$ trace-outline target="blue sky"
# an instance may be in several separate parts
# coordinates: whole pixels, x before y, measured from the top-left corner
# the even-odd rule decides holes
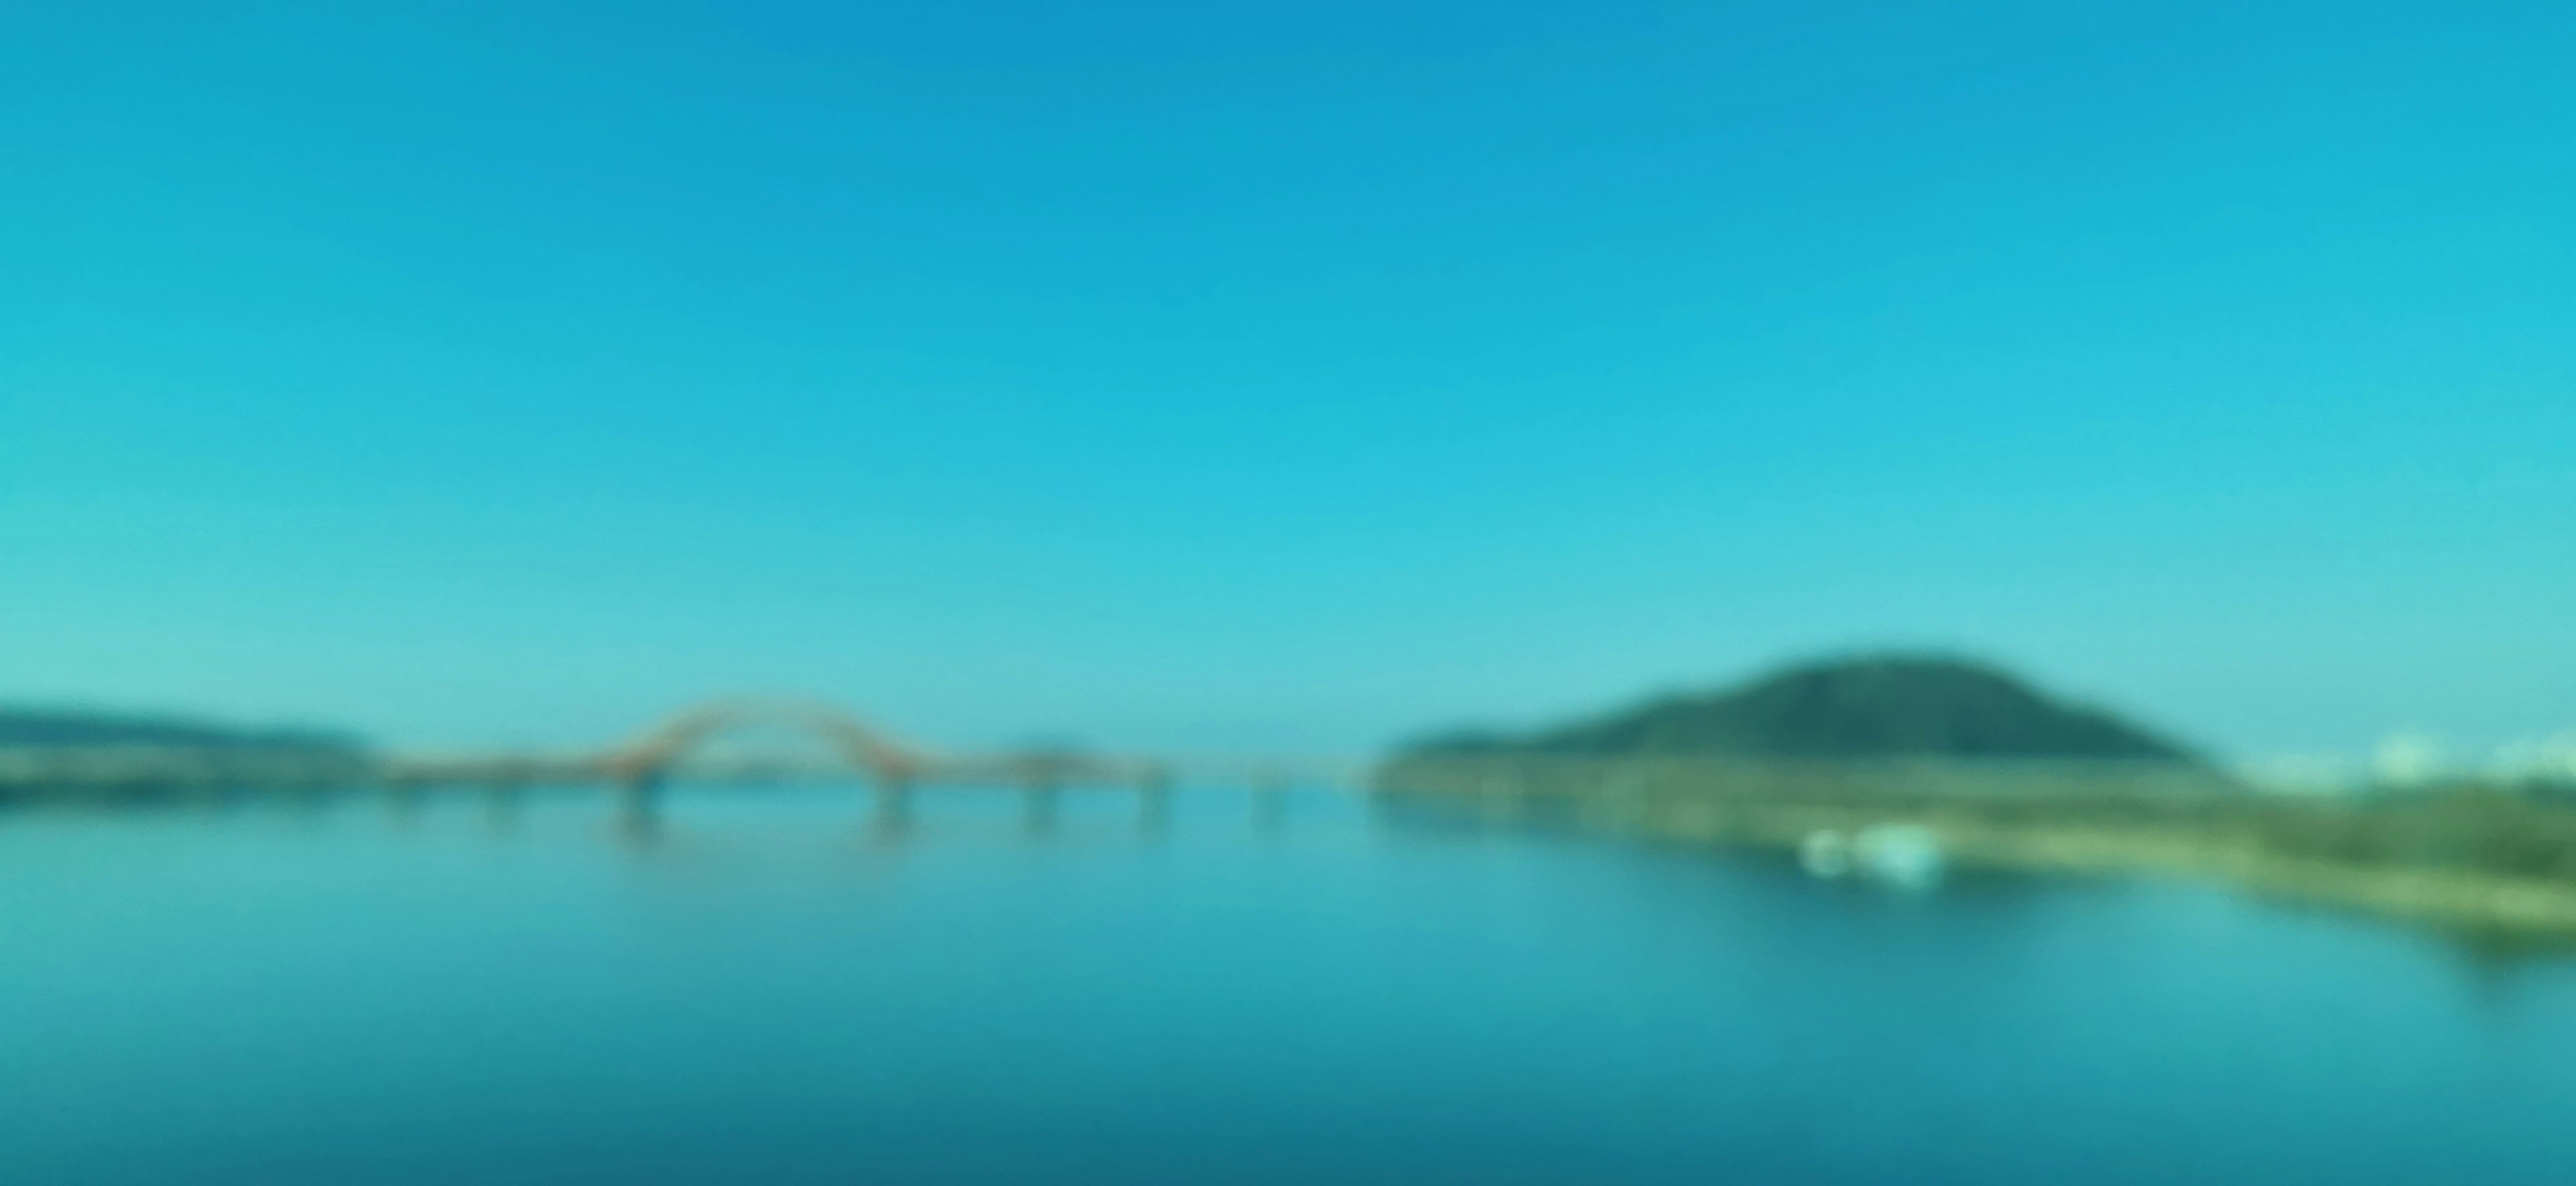
[[[1188,749],[1344,751],[1456,721],[1523,722],[1816,652],[1903,645],[1986,654],[2230,752],[2358,748],[2401,726],[2481,745],[2576,723],[2576,13],[2565,4],[2416,5],[802,4],[8,5],[0,31],[0,696],[338,722],[411,743],[577,742],[617,734],[707,692],[780,688],[827,694],[935,743],[1045,736]]]

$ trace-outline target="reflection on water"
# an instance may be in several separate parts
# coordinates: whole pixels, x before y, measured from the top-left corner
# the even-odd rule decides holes
[[[21,811],[0,820],[0,1134],[14,1182],[1664,1182],[2561,1183],[2576,1154],[2576,967],[2473,957],[2395,929],[2178,886],[1955,875],[1925,894],[1806,876],[1790,856],[1726,858],[1530,826],[1481,831],[1313,790],[665,788],[630,796],[520,790],[122,815]]]
[[[1139,786],[1106,791],[1090,788],[1074,791],[1060,784],[1031,784],[1006,793],[1016,796],[1021,831],[1030,839],[1047,839],[1059,833],[1067,794],[1132,799],[1134,827],[1140,836],[1161,837],[1171,824],[1173,789],[1166,781],[1148,781]],[[668,785],[657,779],[625,784],[610,792],[617,802],[616,836],[624,846],[639,851],[657,848],[667,839]],[[907,782],[887,781],[863,792],[868,835],[883,843],[899,843],[910,838],[922,788]],[[1257,787],[1249,793],[1249,828],[1273,833],[1286,825],[1289,786]],[[485,791],[494,830],[506,830],[515,825],[527,788],[514,786]],[[390,793],[397,817],[406,820],[417,813],[422,792],[405,790]],[[996,792],[990,788],[974,789],[943,788],[930,793],[989,800]],[[759,788],[753,793],[774,793],[776,788]]]

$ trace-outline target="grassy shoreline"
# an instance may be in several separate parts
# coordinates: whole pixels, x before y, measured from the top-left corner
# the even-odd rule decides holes
[[[1376,787],[1396,799],[1492,822],[1546,819],[1615,835],[1722,846],[1791,850],[1812,833],[1897,824],[1926,828],[1958,866],[2085,876],[2143,875],[2179,877],[2501,941],[2539,945],[2576,944],[2576,807],[2491,787],[2463,785],[2397,800],[2331,800],[2256,795],[2203,772],[2198,781],[2176,781],[2172,770],[1937,764],[1727,766],[1671,760],[1406,759],[1380,770]]]

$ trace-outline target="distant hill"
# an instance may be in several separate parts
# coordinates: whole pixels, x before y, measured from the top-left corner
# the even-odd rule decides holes
[[[317,730],[233,728],[199,721],[61,709],[25,709],[0,707],[0,747],[78,747],[145,746],[200,749],[359,753],[367,746],[354,736]]]
[[[1460,733],[1426,739],[1406,748],[1407,755],[1522,753],[1585,755],[1714,755],[1784,758],[1863,758],[1904,756],[2078,758],[2197,761],[2188,749],[2100,710],[2053,699],[1994,667],[1947,657],[1879,656],[1799,665],[1720,692],[1664,696],[1608,715],[1526,734]]]

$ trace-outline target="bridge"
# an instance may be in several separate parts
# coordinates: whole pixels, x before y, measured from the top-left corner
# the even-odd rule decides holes
[[[596,752],[566,756],[501,754],[395,759],[382,772],[386,784],[403,790],[477,785],[507,792],[527,785],[605,783],[621,790],[628,830],[646,835],[659,825],[663,787],[678,778],[732,783],[861,779],[874,785],[879,827],[893,831],[908,824],[915,790],[932,785],[1015,786],[1024,795],[1026,819],[1035,831],[1053,826],[1060,789],[1070,785],[1127,787],[1138,795],[1141,819],[1153,827],[1168,819],[1174,772],[1160,760],[1061,750],[1029,750],[984,754],[942,754],[898,739],[854,714],[817,700],[735,697],[694,706],[617,745]],[[814,738],[835,760],[818,763],[807,757],[710,758],[704,751],[721,735],[749,729],[787,730]]]
[[[821,701],[768,696],[712,700],[684,710],[623,741],[590,751],[411,754],[283,747],[130,745],[0,748],[0,799],[104,802],[372,790],[408,797],[439,790],[478,789],[508,797],[533,787],[599,786],[621,793],[631,825],[648,830],[658,822],[663,789],[674,781],[698,780],[736,784],[796,781],[863,781],[874,787],[881,822],[900,826],[918,789],[941,785],[1019,788],[1033,826],[1051,823],[1059,790],[1076,786],[1133,790],[1149,826],[1167,817],[1172,790],[1183,784],[1251,786],[1262,811],[1274,811],[1279,792],[1293,783],[1356,782],[1353,765],[1252,759],[1180,761],[1066,749],[1030,749],[983,753],[942,753],[899,739],[857,715]],[[794,732],[821,743],[822,754],[723,755],[711,744],[728,734],[757,730]]]

